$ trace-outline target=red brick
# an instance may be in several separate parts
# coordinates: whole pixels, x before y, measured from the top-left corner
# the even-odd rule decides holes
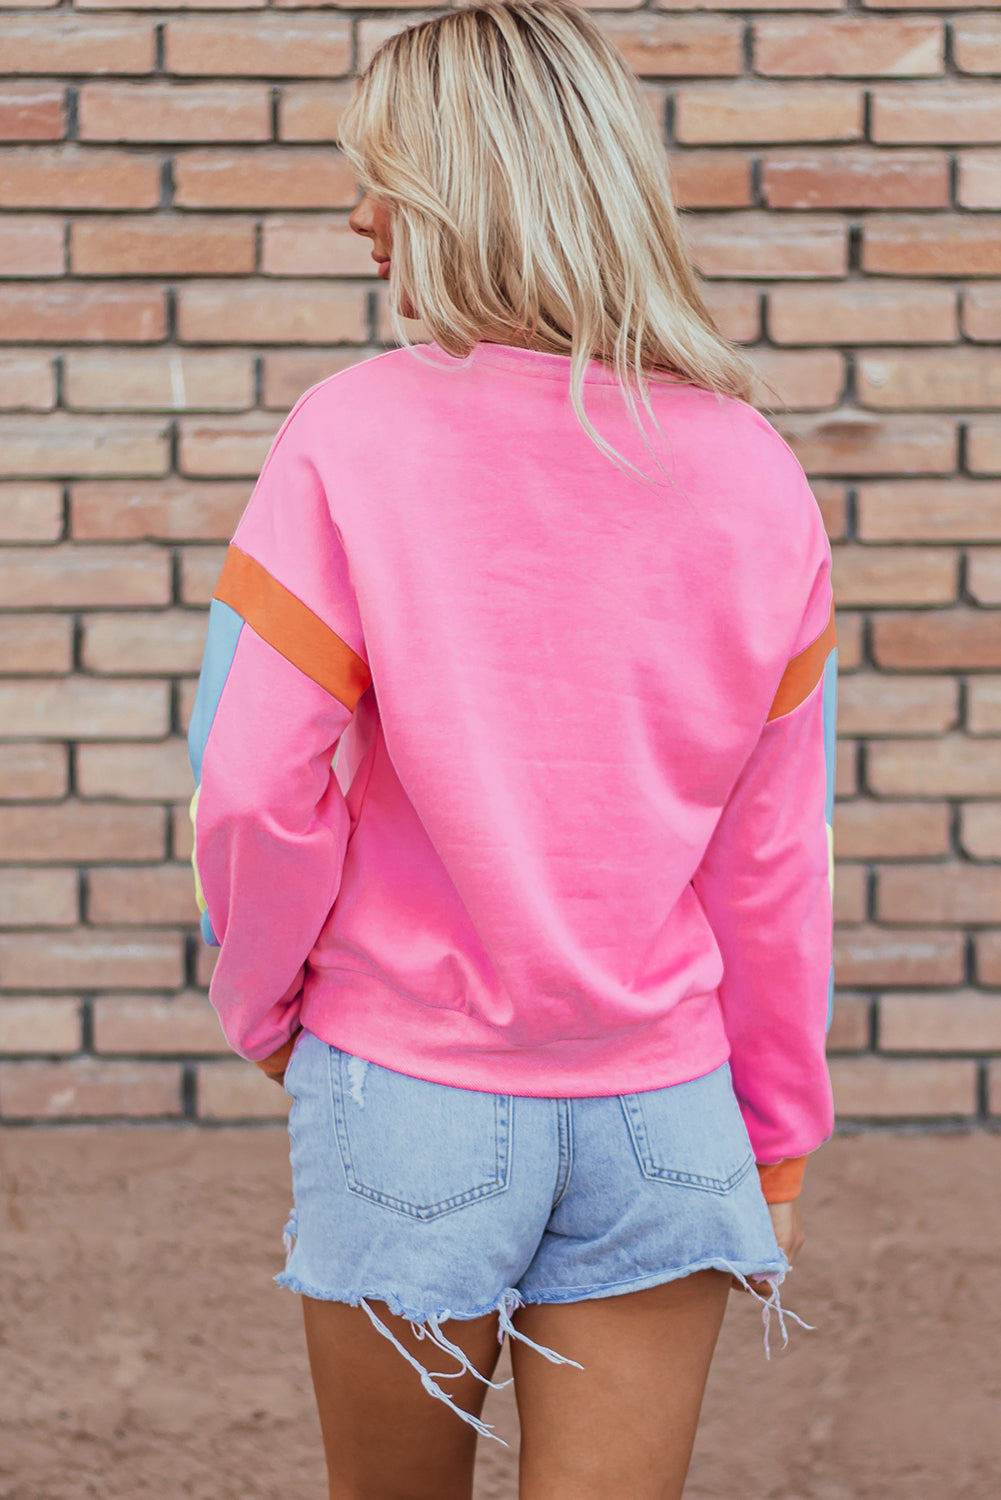
[[[230,1052],[216,1013],[205,996],[188,992],[167,999],[151,996],[105,996],[95,999],[93,1006],[94,1046],[97,1053],[210,1055]]]
[[[858,536],[864,540],[877,542],[922,541],[1001,541],[1001,493],[996,485],[968,480],[933,481],[898,480],[879,483],[864,483],[858,490]]]
[[[839,675],[837,713],[839,731],[846,735],[919,735],[945,731],[956,726],[958,715],[958,686],[954,679],[934,676],[900,677],[864,671]]]
[[[247,10],[264,7],[268,0],[131,0],[134,9],[167,10],[197,10],[201,9],[222,10]],[[76,8],[84,10],[118,9],[122,0],[75,0]]]
[[[9,610],[49,605],[68,609],[115,604],[167,604],[170,598],[170,557],[161,547],[75,547],[69,542],[56,547],[18,547],[16,551],[0,552],[0,596]]]
[[[80,140],[156,142],[243,141],[267,141],[271,139],[271,102],[266,85],[233,85],[181,86],[166,84],[114,83],[84,83],[79,96],[79,134]]]
[[[970,680],[967,685],[967,729],[970,734],[1001,734],[1001,678],[979,677]]]
[[[76,870],[66,868],[34,868],[3,866],[0,870],[0,928],[72,926],[79,920],[78,880]]]
[[[961,207],[978,210],[1001,209],[1001,151],[985,152],[960,152],[957,191],[957,199]]]
[[[880,350],[861,354],[858,359],[858,399],[862,405],[878,408],[954,409],[983,408],[994,409],[1001,404],[1001,370],[993,350],[962,348],[945,350]]]
[[[838,801],[835,806],[833,826],[834,848],[842,856],[855,859],[928,858],[948,854],[950,845],[950,810],[947,803],[901,802],[882,802],[869,798]]]
[[[351,68],[351,22],[323,15],[295,17],[276,14],[240,17],[238,25],[226,17],[188,17],[172,19],[166,23],[166,67],[168,72],[185,75],[283,77],[333,77],[348,74]]]
[[[782,344],[835,343],[839,344],[898,343],[951,343],[957,336],[956,294],[954,288],[936,283],[893,286],[873,283],[853,282],[840,285],[794,285],[771,288],[768,295],[768,331],[775,341]]]
[[[177,988],[183,981],[183,938],[181,933],[127,929],[94,929],[83,927],[49,932],[43,945],[32,932],[0,933],[0,972],[4,988],[44,992],[81,989]]]
[[[125,800],[148,801],[153,798],[160,802],[191,797],[194,787],[186,743],[180,736],[174,736],[151,744],[117,743],[82,745],[78,748],[78,788],[83,797],[114,797]]]
[[[0,200],[6,208],[152,208],[159,203],[161,174],[159,161],[149,156],[135,156],[125,152],[99,151],[69,145],[57,147],[26,146],[3,148],[0,152]]]
[[[186,208],[324,208],[353,207],[359,196],[357,183],[345,158],[328,149],[286,146],[248,150],[193,150],[176,157],[174,165],[175,203]]]
[[[835,997],[826,1049],[828,1053],[862,1051],[868,1047],[870,1002],[867,997],[856,995],[840,995]]]
[[[205,642],[206,622],[200,611],[173,609],[151,613],[131,611],[85,616],[82,659],[86,670],[99,673],[170,675],[199,671]]]
[[[773,398],[764,381],[774,387],[779,406],[791,410],[817,410],[837,405],[844,387],[845,377],[843,354],[830,350],[792,351],[761,348],[753,351],[752,360],[760,378],[752,394],[752,404],[762,409],[771,409]]]
[[[79,275],[243,275],[255,269],[255,231],[253,221],[200,215],[192,219],[160,215],[144,219],[116,218],[107,222],[99,219],[77,221],[70,228],[70,257],[73,272]]]
[[[220,476],[245,475],[250,480],[260,472],[281,422],[269,414],[250,413],[236,418],[188,418],[179,423],[178,465],[183,474],[197,476],[215,475]]]
[[[86,411],[119,410],[244,410],[254,405],[254,370],[248,354],[220,351],[155,350],[68,351],[64,360],[64,400],[68,407]]]
[[[69,672],[72,668],[72,621],[68,616],[40,615],[0,614],[0,674],[36,673],[41,674]]]
[[[944,27],[940,21],[916,17],[835,16],[825,17],[756,18],[754,25],[754,68],[756,73],[781,77],[841,76],[846,77],[937,75],[944,70]]]
[[[71,529],[73,537],[90,541],[106,539],[195,540],[229,541],[250,497],[245,483],[195,484],[187,480],[169,479],[162,481],[82,481],[71,490]],[[292,405],[293,399],[285,403],[285,411]]]
[[[960,607],[949,610],[881,614],[873,619],[873,654],[879,666],[902,669],[974,670],[1001,666],[1001,617],[988,611]]]
[[[960,847],[971,859],[998,860],[1001,856],[1001,802],[983,802],[964,805],[961,810]]]
[[[831,218],[787,219],[754,212],[748,214],[723,216],[701,215],[685,220],[684,235],[699,272],[706,277],[746,277],[761,278],[835,276],[843,275],[847,268],[847,228],[843,221]]]
[[[196,951],[196,983],[207,990],[217,962],[220,950],[203,944]]]
[[[0,277],[42,277],[62,274],[65,264],[62,222],[55,218],[34,218],[19,215],[0,221]]]
[[[224,285],[189,283],[178,290],[180,338],[186,342],[230,342],[242,344],[360,342],[367,336],[366,296],[362,286],[315,281],[276,282],[249,281]]]
[[[164,926],[180,924],[197,925],[199,918],[192,868],[177,864],[166,864],[154,867],[107,867],[91,871],[88,877],[88,921],[97,925],[116,925]]]
[[[253,1064],[241,1059],[197,1064],[197,1092],[199,1117],[205,1119],[231,1120],[246,1119],[286,1119],[292,1100],[287,1093]]]
[[[926,274],[939,276],[996,275],[1001,265],[1001,216],[991,218],[951,215],[901,216],[868,219],[863,230],[862,264],[864,271],[908,276]]]
[[[40,141],[61,139],[65,133],[65,91],[59,84],[27,85],[5,84],[0,87],[0,141]]]
[[[763,160],[761,177],[764,200],[772,209],[897,208],[946,208],[950,203],[949,160],[945,153],[876,151],[861,149],[805,152],[801,150],[770,153]]]
[[[862,656],[862,615],[845,611],[836,603],[836,626],[838,646],[838,658],[839,672],[844,673],[859,666]],[[819,486],[815,480],[811,485],[815,493]]]
[[[1001,548],[977,549],[970,552],[968,557],[967,586],[970,593],[978,604],[990,606],[1001,606]]]
[[[155,475],[165,473],[169,465],[168,432],[165,423],[122,419],[101,420],[60,414],[52,417],[12,416],[0,418],[0,447],[4,455],[4,467],[9,475],[38,476],[84,474]]]
[[[832,541],[843,537],[846,533],[847,521],[847,490],[845,485],[835,482],[815,481],[811,488],[822,514],[827,535]],[[779,351],[771,351],[775,357]]]
[[[104,1062],[87,1056],[60,1062],[31,1061],[0,1064],[0,1113],[4,1118],[89,1119],[181,1116],[181,1064]]]
[[[830,1067],[834,1096],[835,1111],[838,1118],[930,1118],[973,1115],[976,1110],[976,1066],[972,1061],[919,1059],[860,1058],[832,1059]]]
[[[909,866],[887,866],[877,871],[877,919],[882,922],[902,924],[994,924],[1001,909],[1001,869],[963,862],[939,865]]]
[[[995,743],[973,739],[959,733],[951,733],[934,740],[871,741],[867,748],[867,775],[869,786],[876,795],[892,797],[1001,797],[1001,756]]]
[[[80,1048],[82,1031],[79,1002],[75,999],[33,997],[6,997],[0,1000],[0,1053],[9,1056],[36,1053],[52,1054],[76,1052]]]
[[[870,606],[948,603],[957,598],[959,555],[954,549],[854,546],[836,547],[833,552],[833,586],[835,598],[843,605]]]
[[[865,920],[867,903],[867,874],[865,866],[838,861],[835,865],[833,891],[833,913],[835,923],[859,923]]]
[[[767,0],[769,10],[780,11],[788,9],[799,11],[822,10],[838,10],[845,0]],[[675,11],[684,11],[703,8],[707,0],[656,0],[656,9]],[[763,9],[761,0],[727,0],[727,9],[735,11],[748,11]]]
[[[708,282],[701,289],[706,307],[723,336],[737,342],[752,342],[759,337],[761,330],[761,296],[757,287],[717,282]]]
[[[65,746],[34,742],[13,742],[0,745],[0,801],[31,800],[62,797],[66,793],[68,782],[67,752]]]
[[[880,1003],[879,1034],[881,1051],[924,1051],[969,1052],[1001,1050],[1001,998],[969,990],[944,995],[904,994],[884,997]]]
[[[19,679],[0,682],[0,720],[8,733],[14,736],[59,739],[97,739],[120,735],[138,738],[153,738],[165,734],[168,728],[168,703],[165,685],[160,683],[108,681],[92,681],[78,676],[65,679]]]
[[[1001,73],[1001,18],[995,15],[976,16],[960,15],[952,19],[952,33],[953,55],[956,68],[962,73]]]
[[[15,15],[5,18],[0,36],[0,74],[52,74],[54,62],[60,74],[102,75],[107,74],[139,74],[149,72],[155,65],[154,25],[151,20],[128,17],[102,18],[79,16],[65,10],[58,15],[35,18]]]
[[[1001,107],[995,85],[944,83],[936,86],[924,86],[919,91],[909,86],[876,88],[872,97],[872,136],[875,141],[894,143],[924,143],[933,144],[994,142],[1001,139]]]
[[[226,553],[225,547],[186,547],[182,551],[181,597],[184,603],[191,605],[208,605],[218,584]]]
[[[279,135],[282,140],[292,142],[337,141],[341,115],[352,96],[354,85],[352,80],[346,79],[340,82],[289,84],[283,87],[279,107]]]
[[[190,802],[183,802],[171,808],[171,830],[172,840],[171,847],[175,859],[190,861],[193,849],[193,832],[190,816]]]
[[[45,482],[20,481],[0,483],[0,542],[37,542],[58,540],[63,530],[63,503],[59,486]]]
[[[55,404],[55,376],[51,354],[0,349],[0,408],[7,410],[51,410]]]
[[[994,986],[1001,985],[1001,932],[994,931],[976,934],[976,967],[978,979],[981,983]]]
[[[675,109],[675,138],[685,144],[759,143],[809,141],[848,141],[860,139],[863,133],[862,93],[847,85],[745,82],[712,85],[684,85],[678,88]]]
[[[94,287],[64,282],[20,287],[0,285],[0,342],[17,343],[28,342],[59,343],[83,341],[150,342],[162,339],[166,332],[163,291],[140,286]]]
[[[334,374],[364,361],[379,352],[370,348],[336,348],[332,349],[273,351],[263,355],[263,381],[262,406],[286,412],[307,389]]]
[[[837,984],[846,986],[863,987],[886,985],[930,986],[962,983],[964,959],[964,938],[962,932],[928,927],[918,929],[860,925],[836,929],[834,935],[834,965]]]
[[[376,266],[371,257],[372,242],[351,230],[343,216],[327,218],[309,215],[296,217],[276,217],[266,220],[263,227],[262,270],[269,275],[290,276],[375,275]]]
[[[967,448],[966,452],[967,466],[972,474],[1001,475],[1001,429],[995,416],[989,419],[972,420],[967,425]]]
[[[602,17],[601,31],[622,54],[628,65],[640,77],[736,76],[743,70],[742,41],[742,23],[735,18],[717,16],[669,17],[650,12],[639,12],[634,14]]]
[[[748,207],[753,203],[750,158],[737,152],[693,150],[671,154],[668,161],[669,182],[673,201],[680,209],[702,209]]]
[[[915,473],[947,473],[955,468],[958,442],[953,424],[944,418],[895,416],[876,416],[860,411],[847,409],[833,414],[784,417],[776,424],[807,472],[845,474],[908,472]]]
[[[118,862],[149,861],[165,857],[165,818],[161,807],[128,807],[115,802],[87,804],[69,800],[58,804],[9,806],[0,807],[0,847],[21,863],[90,862],[112,859]],[[35,754],[36,773],[54,779],[54,767],[44,767]],[[53,758],[63,748],[50,746]],[[30,762],[25,770],[31,774]]]

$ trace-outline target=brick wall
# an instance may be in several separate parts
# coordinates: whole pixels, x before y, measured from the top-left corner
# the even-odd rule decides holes
[[[358,192],[332,142],[352,76],[384,36],[428,11],[250,4],[0,3],[0,731],[0,1119],[265,1118],[284,1114],[285,1094],[227,1050],[205,994],[213,957],[197,939],[189,858],[187,730],[210,594],[230,535],[280,421],[305,386],[390,344],[383,285],[346,221]],[[601,23],[636,69],[665,132],[671,176],[710,303],[727,335],[747,343],[787,406],[769,412],[810,475],[834,544],[841,674],[836,835],[837,1000],[830,1057],[841,1121],[1001,1117],[1001,994],[1001,151],[1001,17],[988,7],[950,11],[920,2],[848,9],[829,0],[631,5],[599,9]]]

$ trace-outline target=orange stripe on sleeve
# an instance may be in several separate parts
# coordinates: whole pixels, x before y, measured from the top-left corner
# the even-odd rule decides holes
[[[791,1201],[800,1194],[805,1173],[807,1157],[791,1157],[774,1164],[758,1163],[757,1168],[764,1199],[769,1203],[777,1203]]]
[[[769,721],[789,713],[807,698],[821,679],[828,656],[837,644],[834,604],[832,599],[830,615],[824,631],[818,639],[788,663],[767,717]]]
[[[232,608],[276,651],[353,712],[358,700],[371,683],[371,673],[363,659],[313,612],[267,572],[265,568],[235,546],[230,545],[214,597]]]

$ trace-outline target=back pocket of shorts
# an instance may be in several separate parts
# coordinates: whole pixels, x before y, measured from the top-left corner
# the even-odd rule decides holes
[[[726,1194],[746,1175],[754,1161],[753,1151],[733,1089],[728,1062],[703,1077],[651,1091],[620,1096],[638,1162],[645,1178]]]
[[[421,1220],[429,1220],[507,1189],[510,1167],[511,1105],[510,1097],[443,1086],[400,1074],[330,1047],[330,1086],[337,1141],[349,1192]]]

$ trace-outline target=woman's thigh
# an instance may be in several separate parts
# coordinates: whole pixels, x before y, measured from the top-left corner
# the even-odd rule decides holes
[[[515,1339],[511,1350],[521,1428],[520,1500],[606,1500],[609,1495],[629,1496],[629,1500],[679,1500],[688,1471],[707,1377],[730,1290],[729,1274],[709,1268],[641,1291],[575,1302],[528,1305],[513,1315],[519,1332],[579,1362],[581,1370],[552,1365]]]
[[[328,1469],[330,1500],[471,1500],[477,1431],[424,1389],[414,1369],[372,1324],[363,1308],[304,1296],[302,1300],[308,1353]],[[471,1364],[489,1379],[499,1358],[496,1314],[466,1321],[449,1321],[448,1338],[463,1350]],[[423,1364],[447,1373],[459,1363],[416,1336],[410,1324],[378,1304],[378,1315],[399,1342]],[[477,1418],[481,1413],[487,1386],[466,1371],[444,1383],[457,1405]]]

